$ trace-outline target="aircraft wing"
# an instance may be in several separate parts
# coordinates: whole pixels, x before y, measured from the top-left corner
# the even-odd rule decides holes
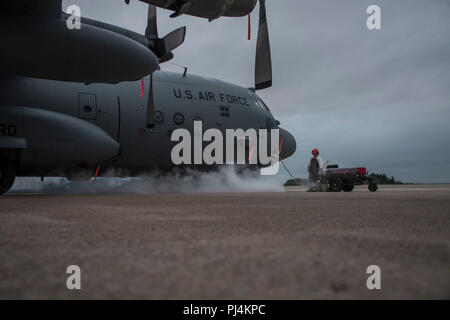
[[[1,1],[0,8],[3,13],[12,12],[20,12],[32,14],[48,16],[53,17],[60,17],[62,9],[62,0],[5,0]]]

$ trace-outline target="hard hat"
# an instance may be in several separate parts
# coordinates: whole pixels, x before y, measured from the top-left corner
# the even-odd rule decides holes
[[[313,156],[314,155],[318,155],[319,154],[319,150],[316,148],[315,147],[312,151]]]

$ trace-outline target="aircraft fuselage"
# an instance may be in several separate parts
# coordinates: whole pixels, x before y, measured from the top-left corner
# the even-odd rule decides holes
[[[248,89],[214,79],[186,74],[157,71],[143,81],[127,82],[116,84],[85,84],[17,77],[1,77],[0,100],[0,142],[6,138],[14,139],[18,150],[18,175],[36,176],[57,175],[67,175],[78,170],[92,171],[100,164],[110,167],[127,169],[128,173],[148,172],[156,168],[172,168],[171,151],[176,143],[170,140],[174,130],[184,128],[193,133],[194,121],[202,121],[203,129],[216,128],[225,134],[225,129],[273,129],[279,126],[269,110],[258,96]],[[286,130],[279,128],[284,140],[281,157],[286,158],[295,151],[295,140]],[[148,102],[149,94],[153,101],[155,126],[147,128]]]

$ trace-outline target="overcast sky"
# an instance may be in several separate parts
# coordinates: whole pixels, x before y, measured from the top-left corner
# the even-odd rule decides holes
[[[366,166],[373,171],[390,175],[407,182],[450,182],[450,176],[450,0],[339,0],[266,0],[273,61],[273,87],[259,92],[283,127],[294,133],[298,146],[296,154],[285,162],[296,176],[306,176],[306,164],[313,147],[318,147],[323,158],[341,166]],[[252,40],[247,42],[247,18],[222,18],[210,23],[205,19],[183,16],[173,19],[169,19],[170,12],[158,8],[159,28],[161,36],[184,24],[188,27],[185,44],[176,50],[173,63],[189,67],[189,72],[213,77],[248,87],[254,85],[254,62],[258,16],[258,6],[252,14]],[[147,5],[135,0],[128,6],[121,0],[64,0],[63,9],[72,4],[80,5],[83,16],[122,26],[144,34],[146,23]],[[382,30],[369,31],[366,26],[366,8],[372,4],[380,5]],[[183,72],[180,68],[170,62],[162,65],[162,69]]]

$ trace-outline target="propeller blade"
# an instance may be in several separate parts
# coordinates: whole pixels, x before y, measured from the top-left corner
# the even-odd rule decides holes
[[[153,82],[152,75],[150,75],[149,88],[149,90],[147,96],[147,114],[146,118],[147,122],[147,128],[152,128],[155,126],[154,113],[155,110],[153,98]]]
[[[181,27],[173,31],[168,34],[163,38],[165,46],[166,52],[170,52],[178,47],[182,44],[183,44],[185,39],[186,33],[186,27]]]
[[[147,26],[145,32],[145,37],[150,40],[153,39],[158,39],[157,15],[156,7],[153,5],[149,5],[148,12],[147,22]]]
[[[158,35],[157,16],[157,10],[155,6],[149,4],[148,11],[147,22],[147,26],[145,32],[145,36],[151,44],[152,42],[154,46],[160,43]],[[152,76],[150,76],[148,96],[147,99],[147,128],[152,128],[155,126],[154,115],[154,107],[152,89]]]
[[[177,48],[184,42],[186,33],[186,27],[182,27],[175,30],[168,34],[164,38],[160,39],[158,34],[157,19],[157,10],[155,5],[149,5],[148,12],[148,18],[147,25],[145,33],[145,37],[149,40],[149,44],[152,51],[156,54],[159,59],[160,63],[166,62],[172,59],[174,55],[170,52]]]
[[[259,0],[260,5],[259,27],[258,32],[256,53],[255,72],[255,89],[258,90],[264,89],[272,86],[272,69],[271,54],[269,36],[267,20],[266,15],[265,0]]]
[[[171,52],[169,52],[167,53],[161,57],[159,58],[159,62],[162,63],[172,60],[174,57],[173,53]]]

